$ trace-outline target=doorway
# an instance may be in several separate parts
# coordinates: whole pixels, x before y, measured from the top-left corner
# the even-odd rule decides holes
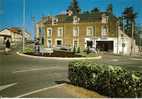
[[[100,50],[101,51],[112,52],[113,50],[113,41],[96,41],[96,48]]]

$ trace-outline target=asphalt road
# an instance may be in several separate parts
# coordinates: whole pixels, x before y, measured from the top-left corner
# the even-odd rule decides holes
[[[51,87],[58,84],[58,82],[67,81],[68,81],[67,76],[68,66],[68,62],[70,61],[60,60],[55,60],[49,59],[51,60],[36,59],[19,56],[15,54],[6,55],[2,53],[0,53],[0,97],[14,97],[25,94],[26,93],[41,89]],[[114,64],[124,66],[124,67],[129,69],[130,70],[142,71],[142,57],[133,57],[123,56],[103,55],[103,58],[99,60],[94,60],[94,62],[96,62],[100,64],[105,64],[103,63],[110,64]],[[48,95],[50,97],[55,97],[56,95],[56,93],[53,92]],[[71,96],[65,95],[65,97],[73,97]],[[57,94],[59,95],[61,94],[59,93]],[[39,97],[43,97],[45,96],[41,96]]]
[[[33,59],[31,58],[23,57],[13,54],[9,55],[5,55],[2,53],[0,53],[0,96],[3,97],[15,97],[22,94],[47,87],[52,86],[57,84],[57,81],[67,81],[67,71],[68,61],[48,60]],[[11,84],[16,84],[12,86],[2,90],[1,89],[4,85],[8,85]]]

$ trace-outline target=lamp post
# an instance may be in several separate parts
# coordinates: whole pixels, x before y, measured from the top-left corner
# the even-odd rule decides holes
[[[134,22],[132,20],[132,30],[131,37],[132,35],[131,42],[131,49],[130,56],[134,54]]]
[[[22,30],[23,40],[22,39],[23,45],[23,53],[25,49],[25,32],[24,34],[25,28],[25,19],[26,13],[25,12],[25,8],[26,4],[25,6],[25,0],[23,0],[23,26]]]
[[[36,32],[35,22],[35,18],[36,17],[32,16],[33,28],[34,31],[33,32],[35,33],[34,42],[37,38],[36,35],[38,35],[34,32]]]
[[[122,55],[124,55],[124,49],[125,45],[124,40],[124,35],[121,35],[122,41]]]

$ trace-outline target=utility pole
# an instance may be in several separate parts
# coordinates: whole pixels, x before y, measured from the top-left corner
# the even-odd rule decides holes
[[[131,51],[130,56],[134,54],[134,22],[132,20],[132,32],[131,36],[132,34],[131,43]]]
[[[22,31],[23,39],[22,43],[23,41],[23,53],[25,49],[25,14],[26,16],[25,9],[25,5],[26,7],[25,2],[25,0],[23,0],[23,26]]]
[[[36,37],[36,31],[35,22],[35,18],[36,17],[32,16],[33,27],[34,31],[33,30],[34,34],[34,42],[37,38]]]

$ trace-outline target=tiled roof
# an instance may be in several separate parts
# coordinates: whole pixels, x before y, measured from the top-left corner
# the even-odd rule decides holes
[[[76,16],[80,18],[80,22],[92,22],[101,21],[102,17],[102,14],[107,14],[105,15],[109,16],[109,20],[117,20],[117,17],[113,15],[109,15],[108,13],[104,12],[98,12],[100,13],[88,14],[83,13],[85,14],[80,14]],[[72,23],[73,22],[73,18],[74,16],[61,15],[57,15],[53,17],[57,17],[58,19],[58,23]],[[46,20],[45,18],[39,21],[38,24],[40,22],[44,22],[44,24],[51,24],[52,22],[52,18],[50,17],[46,17]]]

